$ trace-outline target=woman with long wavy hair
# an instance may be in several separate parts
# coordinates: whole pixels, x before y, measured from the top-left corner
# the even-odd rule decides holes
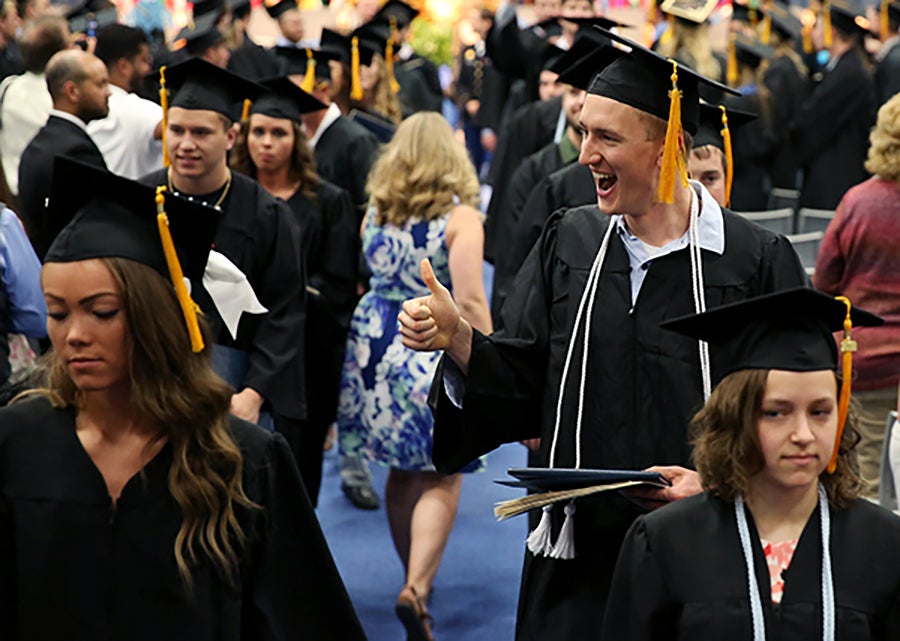
[[[705,492],[667,505],[637,519],[622,544],[608,603],[601,640],[626,639],[633,641],[705,639],[849,639],[871,641],[900,638],[900,557],[894,552],[900,545],[900,518],[860,497],[863,486],[854,450],[859,438],[850,395],[854,327],[878,325],[880,318],[810,288],[798,288],[714,308],[700,314],[667,321],[662,327],[708,343],[717,385],[690,424],[695,436],[693,458]],[[833,333],[844,329],[840,361]]]
[[[56,166],[49,215],[73,221],[60,233],[47,254],[42,276],[52,350],[46,355],[45,374],[38,388],[0,412],[0,638],[45,641],[60,639],[177,639],[249,641],[295,638],[364,639],[284,439],[228,414],[232,390],[210,368],[211,335],[196,313],[181,274],[197,282],[203,277],[217,220],[215,211],[178,199],[161,199],[165,215],[159,214],[153,189],[74,162]]]
[[[431,640],[431,618],[425,606],[455,519],[461,483],[460,474],[445,476],[436,472],[431,460],[433,418],[426,401],[440,354],[417,352],[403,346],[397,318],[404,300],[426,294],[435,285],[433,272],[444,282],[452,282],[452,293],[466,320],[485,333],[491,333],[491,321],[482,280],[483,230],[480,213],[473,206],[478,202],[479,184],[465,148],[455,137],[450,125],[438,114],[426,111],[405,119],[373,167],[369,177],[370,206],[362,225],[363,252],[372,274],[369,292],[364,295],[354,312],[347,343],[338,412],[338,431],[342,452],[363,456],[390,468],[385,489],[385,504],[393,541],[405,572],[405,584],[398,597],[395,609],[411,640]],[[420,264],[433,264],[431,281],[423,280]]]

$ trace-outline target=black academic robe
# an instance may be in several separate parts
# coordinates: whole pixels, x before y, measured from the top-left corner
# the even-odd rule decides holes
[[[288,449],[281,437],[231,417],[230,431],[243,456],[243,490],[261,509],[237,508],[237,518],[248,541],[240,553],[239,570],[232,585],[198,549],[201,558],[191,565],[193,588],[188,594],[178,572],[173,546],[182,521],[181,511],[169,489],[169,473],[174,455],[169,443],[128,482],[114,505],[101,475],[77,437],[74,410],[53,408],[44,397],[20,402],[0,410],[0,638],[11,641],[70,641],[190,639],[194,641],[272,641],[288,639],[365,639]]]
[[[726,108],[755,114],[757,119],[731,130],[733,153],[734,175],[731,194],[730,208],[739,212],[760,211],[768,209],[773,180],[770,173],[773,159],[779,155],[778,145],[767,124],[767,115],[763,111],[760,95],[756,93],[739,96],[727,96],[723,102]]]
[[[554,213],[516,278],[502,312],[505,327],[489,337],[475,331],[461,410],[454,405],[445,392],[447,370],[456,367],[444,357],[439,363],[429,399],[435,416],[433,458],[438,472],[449,473],[504,443],[542,436],[540,459],[546,466],[552,439],[561,374],[577,307],[609,219],[595,205]],[[584,468],[642,469],[654,464],[688,466],[689,453],[687,421],[703,402],[697,341],[660,328],[661,321],[694,313],[689,252],[687,248],[652,261],[636,303],[632,306],[629,259],[620,238],[613,235],[602,271],[591,326],[581,451]],[[615,496],[579,500],[574,521],[576,560],[556,560],[527,554],[520,594],[516,637],[518,641],[598,639],[606,597],[619,546],[638,509]],[[805,272],[787,240],[726,211],[724,215],[725,254],[702,251],[707,307],[712,307],[807,283]],[[581,339],[567,386],[555,463],[556,467],[573,467]],[[561,510],[553,510],[553,540],[562,526]]]
[[[317,171],[323,178],[349,192],[354,205],[357,209],[358,221],[361,222],[363,213],[368,202],[368,197],[365,187],[369,172],[374,161],[379,144],[375,136],[359,124],[353,122],[344,116],[340,116],[323,132],[314,149]]]
[[[395,74],[401,86],[401,92],[408,86],[408,106],[412,109],[412,113],[420,111],[433,111],[442,112],[443,91],[437,67],[432,61],[418,54],[413,52],[408,59],[395,61]],[[409,75],[423,81],[414,85],[406,83],[402,78]]]
[[[820,83],[814,87],[792,126],[792,135],[804,173],[804,178],[799,206],[823,209],[835,209],[843,196],[849,188],[868,178],[864,165],[869,145],[869,132],[875,121],[876,102],[874,82],[859,53],[854,48],[840,57],[834,68],[826,73]]]
[[[498,145],[491,163],[491,176],[490,180],[493,190],[485,224],[485,258],[490,262],[494,263],[494,248],[497,238],[498,211],[504,199],[512,175],[524,159],[552,142],[562,108],[560,96],[548,100],[527,104],[518,110],[503,129],[498,138]]]
[[[753,635],[746,566],[740,542],[733,503],[703,494],[676,502],[637,519],[626,538],[619,557],[601,638],[605,641],[668,641],[706,639],[752,640]],[[836,611],[835,638],[856,641],[885,641],[900,639],[900,557],[895,553],[900,545],[900,518],[864,500],[857,500],[844,510],[830,509],[831,523],[830,547]],[[822,640],[821,568],[822,546],[819,508],[815,509],[805,527],[786,573],[782,602],[772,603],[769,572],[758,534],[748,509],[747,518],[753,548],[754,566],[765,618],[766,638],[802,641]]]
[[[216,231],[213,247],[233,262],[247,277],[258,299],[269,311],[263,314],[242,314],[236,340],[232,338],[201,282],[192,282],[192,296],[204,313],[204,318],[210,325],[217,344],[247,352],[249,365],[242,385],[257,391],[269,402],[274,415],[296,420],[306,419],[306,406],[303,359],[304,330],[306,314],[305,277],[297,229],[292,222],[293,216],[286,204],[268,194],[257,182],[242,174],[233,171],[231,187],[221,206],[223,213]],[[145,176],[140,182],[153,186],[167,184],[167,170],[163,169]]]
[[[894,43],[878,62],[875,72],[875,81],[877,92],[877,103],[879,106],[883,104],[896,94],[900,92],[900,41]]]
[[[245,32],[242,44],[236,49],[232,51],[227,66],[229,70],[247,79],[257,82],[283,74],[282,63],[272,52],[257,44]]]
[[[19,166],[19,198],[20,214],[36,253],[42,259],[57,235],[69,221],[56,219],[50,222],[46,215],[46,204],[52,183],[53,161],[56,155],[64,155],[87,164],[106,169],[104,158],[94,142],[86,131],[66,119],[51,115],[23,152]]]
[[[781,55],[772,59],[763,76],[763,83],[768,90],[770,98],[770,131],[777,145],[777,152],[771,156],[769,173],[774,187],[790,189],[797,189],[799,166],[796,150],[790,136],[790,126],[799,112],[810,90],[809,81],[800,71],[791,58],[785,55]],[[733,129],[733,135],[739,130]]]

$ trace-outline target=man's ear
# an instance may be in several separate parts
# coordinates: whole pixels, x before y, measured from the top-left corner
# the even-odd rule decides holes
[[[77,103],[80,95],[80,88],[79,84],[72,80],[68,80],[63,85],[62,93],[67,100],[73,103]]]
[[[227,144],[226,148],[229,152],[232,149],[237,139],[237,137],[240,131],[241,125],[239,122],[234,122],[227,130]]]

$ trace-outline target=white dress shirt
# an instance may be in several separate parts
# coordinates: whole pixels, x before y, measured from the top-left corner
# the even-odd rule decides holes
[[[158,104],[140,97],[117,86],[110,84],[109,113],[106,118],[90,122],[86,129],[99,148],[110,171],[116,174],[135,180],[162,167],[162,145],[160,140],[155,140],[153,134],[162,119],[162,109]]]

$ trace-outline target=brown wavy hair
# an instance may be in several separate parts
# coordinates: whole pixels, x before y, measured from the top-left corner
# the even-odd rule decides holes
[[[299,123],[291,121],[294,135],[293,151],[291,158],[288,176],[292,182],[299,182],[298,188],[302,195],[311,200],[316,199],[316,193],[320,180],[317,170],[313,151],[309,144],[308,140]],[[245,121],[241,123],[239,135],[230,157],[229,163],[231,168],[256,180],[258,172],[250,154],[248,144],[249,126],[252,116]]]
[[[426,220],[433,220],[449,212],[457,202],[478,208],[481,189],[474,168],[463,145],[458,141],[446,120],[437,112],[420,112],[405,120],[397,130],[389,144],[384,147],[370,172],[367,187],[379,224],[401,225],[414,216],[419,216]]]
[[[765,466],[759,439],[758,426],[769,370],[748,369],[735,372],[725,377],[714,390],[705,405],[692,419],[690,427],[694,440],[693,460],[704,489],[724,500],[732,500],[739,494],[747,496],[751,478],[762,470]],[[853,409],[848,416],[839,447],[837,467],[834,474],[822,473],[820,479],[833,506],[843,508],[859,497],[864,488],[854,450],[860,439],[857,429],[857,413]]]
[[[168,477],[169,490],[181,509],[183,521],[174,543],[174,553],[179,571],[187,587],[192,587],[191,568],[203,559],[211,560],[226,576],[235,577],[246,536],[236,514],[243,509],[260,509],[245,493],[242,484],[243,456],[228,427],[232,390],[210,367],[210,352],[213,338],[206,324],[200,319],[206,348],[198,354],[193,353],[181,310],[171,284],[151,267],[123,258],[100,259],[109,269],[116,284],[125,316],[130,354],[131,401],[136,411],[160,429],[147,448],[165,438],[172,447],[173,457]],[[55,406],[78,408],[81,403],[80,392],[66,371],[65,363],[51,349],[42,360],[42,386],[33,392],[48,397]]]
[[[865,167],[869,172],[889,181],[900,183],[900,94],[896,94],[878,110],[877,124],[870,133],[870,146]]]
[[[386,118],[398,126],[403,118],[402,107],[398,95],[392,90],[390,80],[384,58],[379,54],[373,54],[371,65],[377,65],[377,79],[374,89],[371,94],[367,92],[361,101],[356,101],[349,97],[349,82],[346,82],[350,108],[358,108],[364,111],[371,111],[382,117]]]

